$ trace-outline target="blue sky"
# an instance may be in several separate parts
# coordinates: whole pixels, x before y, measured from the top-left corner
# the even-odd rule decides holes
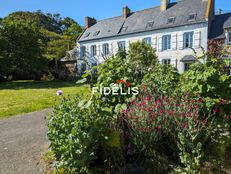
[[[68,16],[76,20],[79,24],[84,25],[84,17],[87,16],[93,17],[98,20],[110,17],[121,15],[122,7],[128,5],[132,11],[135,11],[159,5],[160,0],[80,0],[24,0],[2,0],[0,7],[0,17],[4,17],[13,12],[18,11],[35,11],[39,9],[46,13],[48,12],[53,13],[60,13],[63,17]],[[216,0],[216,12],[220,8],[224,10],[231,12],[231,5],[230,0]]]

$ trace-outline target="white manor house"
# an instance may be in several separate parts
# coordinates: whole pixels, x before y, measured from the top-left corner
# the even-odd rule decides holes
[[[104,62],[106,57],[116,54],[119,49],[122,49],[126,51],[129,49],[129,44],[140,40],[149,44],[154,48],[159,59],[162,64],[169,64],[176,68],[181,73],[188,70],[189,66],[195,59],[194,53],[191,48],[193,48],[199,56],[203,54],[202,47],[206,52],[208,46],[207,44],[211,30],[212,23],[215,18],[215,0],[179,0],[176,2],[171,2],[168,0],[160,0],[160,6],[155,7],[135,12],[133,12],[127,7],[122,8],[122,15],[98,21],[94,18],[86,17],[86,25],[84,31],[77,42],[78,56],[81,59],[87,60],[91,66],[96,66],[96,65]],[[80,73],[87,68],[85,63],[80,61],[77,66]]]

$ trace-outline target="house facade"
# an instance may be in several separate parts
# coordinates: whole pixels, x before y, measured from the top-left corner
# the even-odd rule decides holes
[[[216,15],[211,25],[211,30],[209,34],[208,45],[208,52],[213,55],[218,56],[220,56],[228,61],[229,63],[230,61],[229,66],[226,67],[226,73],[231,76],[231,13],[227,13],[223,14],[219,13],[220,14]]]
[[[160,0],[160,6],[135,12],[133,12],[127,7],[122,8],[122,15],[120,16],[98,21],[90,17],[86,17],[86,23],[85,30],[77,42],[77,48],[79,53],[78,57],[83,60],[86,60],[91,67],[104,62],[106,58],[117,53],[120,48],[128,52],[129,44],[138,41],[143,41],[148,44],[149,44],[154,48],[161,64],[169,64],[176,68],[181,73],[188,70],[189,66],[195,59],[195,55],[193,49],[195,50],[198,56],[203,55],[203,49],[207,52],[207,44],[212,22],[215,18],[214,5],[215,4],[214,0],[183,0],[175,2],[171,2],[168,0]],[[78,72],[86,69],[86,63],[80,61],[78,65]]]

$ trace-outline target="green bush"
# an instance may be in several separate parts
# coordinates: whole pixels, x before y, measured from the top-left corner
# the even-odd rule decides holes
[[[119,154],[121,146],[120,138],[118,133],[114,130],[107,129],[108,117],[104,116],[107,112],[99,111],[95,110],[90,104],[89,102],[83,101],[79,96],[74,99],[64,99],[61,105],[60,105],[54,109],[54,115],[49,117],[48,126],[49,130],[48,133],[48,137],[51,142],[50,146],[55,155],[57,161],[58,167],[66,170],[71,173],[75,173],[77,172],[85,174],[86,173],[94,173],[98,168],[102,168],[110,170],[114,167],[110,163],[114,160],[119,164],[116,166],[120,166],[121,162],[120,156],[116,156],[116,153]],[[111,159],[113,158],[107,154],[114,154],[118,159]]]
[[[107,95],[100,93],[94,93],[89,101],[84,101],[80,96],[74,99],[65,99],[60,106],[56,107],[54,111],[54,115],[49,118],[48,125],[49,129],[48,136],[51,143],[51,148],[55,155],[57,162],[59,168],[71,173],[134,173],[135,169],[141,173],[168,173],[169,171],[181,173],[199,173],[203,162],[214,158],[207,158],[209,153],[205,150],[210,148],[216,142],[221,143],[226,138],[225,134],[230,131],[230,127],[224,129],[225,112],[219,112],[214,106],[205,111],[204,103],[210,106],[214,100],[219,101],[219,109],[224,108],[230,111],[230,108],[225,108],[229,102],[228,97],[217,90],[223,85],[222,89],[226,90],[230,89],[227,85],[230,79],[218,70],[221,64],[212,60],[205,64],[197,64],[192,65],[192,69],[181,77],[172,67],[159,65],[154,49],[142,42],[130,44],[130,50],[127,54],[120,52],[116,55],[106,60],[104,64],[100,65],[97,70],[97,79],[96,83],[92,80],[92,87],[98,87],[102,86],[109,87],[115,84],[118,80],[122,80],[135,87],[139,87],[141,93],[137,96],[119,94],[115,96],[111,94]],[[92,76],[89,71],[85,76],[90,80]],[[143,90],[149,90],[149,96],[141,92]],[[214,116],[208,115],[215,109]],[[218,124],[222,125],[221,130],[217,128]],[[222,156],[224,153],[224,148],[221,148]],[[213,78],[218,83],[213,84]],[[125,88],[124,83],[119,86]],[[81,81],[86,83],[86,79]],[[143,128],[139,128],[140,124]]]

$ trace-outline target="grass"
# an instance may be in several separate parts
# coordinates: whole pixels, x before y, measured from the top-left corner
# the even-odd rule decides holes
[[[75,82],[51,81],[14,81],[8,82],[0,83],[0,119],[5,118],[16,115],[27,113],[52,107],[60,102],[63,97],[70,95],[74,96],[78,93],[86,95],[90,93],[89,85],[76,85]],[[63,90],[63,96],[57,96],[56,93],[57,90]]]

